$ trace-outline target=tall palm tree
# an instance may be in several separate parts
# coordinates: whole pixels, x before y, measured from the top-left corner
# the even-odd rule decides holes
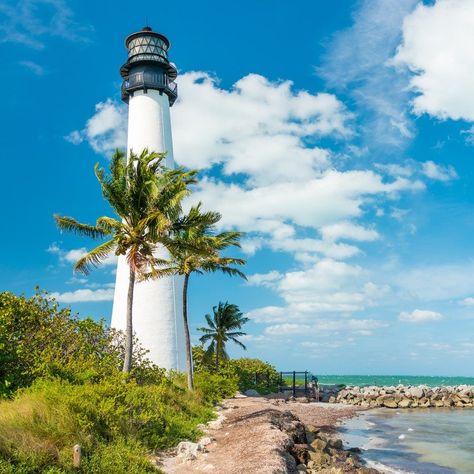
[[[210,340],[210,344],[206,352],[207,356],[211,357],[215,357],[216,370],[218,370],[220,361],[229,359],[226,349],[226,342],[230,340],[246,350],[245,345],[236,338],[246,335],[247,334],[239,330],[249,319],[245,317],[236,305],[232,304],[219,302],[218,306],[213,307],[213,313],[212,317],[208,314],[205,315],[208,327],[202,327],[197,329],[205,334],[199,340],[204,344]]]
[[[163,268],[163,274],[167,272],[184,276],[183,293],[183,318],[185,334],[188,388],[193,390],[193,378],[192,355],[188,318],[188,294],[189,280],[192,273],[202,274],[212,272],[222,272],[231,276],[239,276],[246,279],[245,274],[234,266],[246,264],[244,259],[221,256],[221,252],[230,247],[240,247],[241,232],[229,232],[215,233],[215,226],[222,217],[218,212],[201,212],[201,202],[197,205],[191,208],[189,212],[180,222],[181,229],[163,241],[170,254],[171,265],[165,270]]]
[[[98,218],[95,225],[83,224],[70,217],[54,216],[59,229],[96,239],[101,238],[108,239],[79,259],[74,266],[75,271],[88,274],[93,267],[97,267],[113,252],[117,255],[125,255],[130,271],[127,298],[125,352],[123,372],[127,373],[131,370],[133,347],[133,302],[135,282],[160,276],[160,266],[165,262],[155,256],[156,245],[163,238],[171,233],[179,220],[182,199],[189,194],[189,185],[195,183],[196,172],[181,169],[169,170],[163,167],[164,154],[149,152],[145,149],[140,155],[130,154],[128,164],[123,153],[117,150],[112,159],[109,175],[96,164],[95,173],[101,186],[103,194],[118,218],[103,216]]]

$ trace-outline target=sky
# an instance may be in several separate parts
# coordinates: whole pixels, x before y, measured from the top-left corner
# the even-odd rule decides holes
[[[147,24],[171,38],[170,58],[178,66],[179,99],[171,110],[175,159],[180,165],[200,170],[200,180],[190,201],[222,213],[221,229],[245,231],[241,254],[247,261],[248,282],[219,275],[191,277],[190,288],[191,331],[195,344],[204,318],[220,300],[237,304],[251,320],[245,327],[247,351],[229,346],[232,357],[260,357],[282,370],[310,370],[316,374],[473,375],[474,337],[474,179],[472,162],[474,153],[474,0],[341,0],[337,2],[301,0],[291,7],[281,0],[173,2],[125,1],[33,0],[0,0],[0,45],[3,75],[0,145],[2,157],[0,290],[32,295],[38,285],[81,316],[110,321],[116,262],[113,257],[87,278],[72,273],[72,264],[93,244],[86,239],[58,233],[52,213],[67,214],[87,223],[110,211],[92,171],[96,161],[105,167],[115,147],[126,148],[127,106],[121,102],[119,68],[126,60],[123,38]]]

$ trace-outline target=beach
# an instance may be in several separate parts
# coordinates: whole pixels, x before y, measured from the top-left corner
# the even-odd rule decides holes
[[[314,472],[376,473],[376,470],[366,469],[361,465],[357,454],[342,450],[341,440],[337,441],[336,427],[338,423],[359,413],[360,409],[342,404],[308,403],[306,399],[294,401],[277,398],[253,397],[238,397],[223,402],[218,408],[218,419],[207,426],[205,437],[201,440],[202,446],[196,449],[193,443],[173,451],[165,453],[157,460],[160,467],[166,474],[177,474],[211,472],[218,472],[222,474],[256,474]],[[303,468],[303,460],[308,467]],[[312,449],[311,457],[307,452]]]

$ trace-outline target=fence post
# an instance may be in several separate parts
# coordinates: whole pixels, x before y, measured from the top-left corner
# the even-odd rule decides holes
[[[281,371],[280,373],[279,388],[279,392],[282,392],[283,390],[283,376]]]
[[[296,397],[296,373],[297,372],[293,371],[293,397]]]
[[[81,466],[81,446],[78,444],[76,444],[73,448],[73,467],[76,468],[80,468]]]

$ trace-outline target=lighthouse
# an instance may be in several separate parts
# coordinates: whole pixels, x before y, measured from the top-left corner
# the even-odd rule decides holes
[[[170,113],[170,108],[177,98],[176,67],[169,61],[168,52],[171,43],[165,36],[154,31],[149,27],[145,27],[140,31],[129,35],[124,42],[128,52],[128,61],[119,69],[123,79],[122,90],[122,100],[128,104],[128,153],[140,154],[145,148],[152,152],[166,152],[166,165],[169,169],[174,167]],[[133,320],[134,332],[141,346],[149,351],[147,355],[152,362],[163,368],[184,371],[186,366],[183,319],[182,314],[182,293],[183,281],[179,275],[136,283],[133,304]],[[125,331],[126,323],[126,310],[129,270],[125,257],[120,256],[118,261],[113,305],[111,327]],[[166,250],[159,246],[156,251],[158,256],[166,258]]]

